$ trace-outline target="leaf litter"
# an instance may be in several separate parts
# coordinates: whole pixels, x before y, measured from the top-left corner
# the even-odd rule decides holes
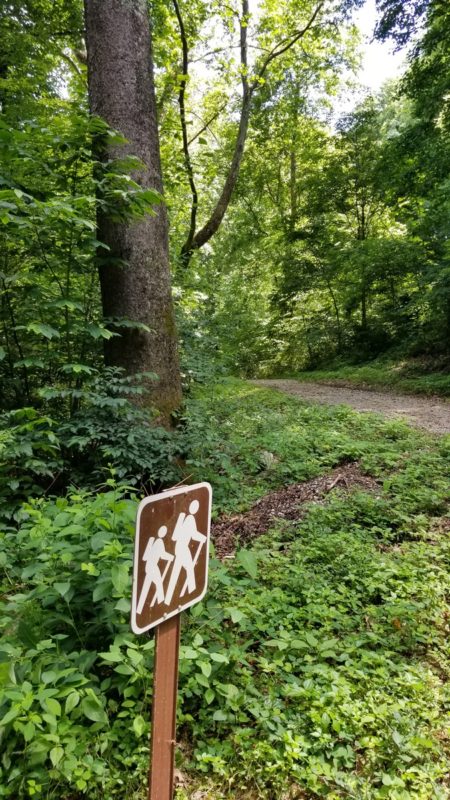
[[[218,558],[222,559],[232,557],[237,546],[248,545],[256,538],[265,533],[279,521],[297,521],[303,518],[307,510],[307,504],[322,502],[329,493],[336,489],[347,493],[357,488],[367,492],[377,492],[380,487],[379,482],[372,477],[363,473],[359,464],[355,462],[338,467],[328,473],[303,482],[291,484],[281,489],[271,492],[258,500],[248,511],[237,515],[220,517],[212,526],[211,535]]]

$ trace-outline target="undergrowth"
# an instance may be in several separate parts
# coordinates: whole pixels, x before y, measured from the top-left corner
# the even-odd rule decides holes
[[[203,388],[190,400],[185,436],[190,480],[209,479],[213,484],[216,512],[242,510],[268,491],[327,471],[337,464],[358,460],[362,470],[378,479],[378,490],[341,495],[337,489],[321,504],[312,504],[301,522],[280,524],[224,564],[212,559],[208,596],[184,617],[181,648],[177,762],[185,783],[178,790],[179,798],[201,797],[280,800],[286,797],[373,800],[441,800],[448,797],[449,725],[449,540],[448,507],[449,439],[434,439],[394,422],[340,408],[309,407],[296,400],[234,381]],[[129,624],[131,565],[136,493],[111,481],[102,493],[73,491],[65,498],[39,498],[22,506],[16,531],[12,526],[2,534],[1,743],[0,797],[71,800],[144,797],[148,755],[153,639],[131,635]]]

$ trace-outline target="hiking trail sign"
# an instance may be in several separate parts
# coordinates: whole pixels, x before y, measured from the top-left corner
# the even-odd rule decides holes
[[[191,606],[202,599],[207,588],[211,500],[212,492],[209,484],[202,483],[187,487],[181,487],[146,498],[141,502],[138,510],[134,560],[131,627],[134,633],[139,634],[149,630]]]
[[[143,499],[138,508],[134,557],[131,626],[134,633],[139,634],[156,628],[152,721],[151,762],[148,793],[149,800],[173,800],[174,761],[176,726],[176,710],[181,612],[200,601],[206,593],[207,583],[212,490],[208,482],[189,486],[183,486]]]

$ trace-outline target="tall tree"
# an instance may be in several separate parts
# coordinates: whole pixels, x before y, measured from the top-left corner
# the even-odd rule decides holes
[[[136,222],[117,221],[101,211],[98,216],[99,239],[108,249],[99,266],[103,310],[105,317],[112,321],[126,319],[139,326],[119,327],[120,335],[105,341],[105,357],[107,364],[123,367],[129,373],[152,371],[158,375],[159,381],[151,392],[152,399],[163,414],[168,414],[180,404],[181,394],[176,332],[171,292],[168,247],[168,226],[165,204],[160,204],[153,215]],[[153,73],[151,34],[146,0],[85,0],[86,35],[90,105],[92,113],[104,119],[110,127],[120,132],[127,140],[125,146],[108,142],[101,153],[102,160],[112,160],[131,154],[139,158],[141,165],[132,176],[140,186],[162,192],[162,185]]]
[[[228,209],[238,178],[248,133],[251,114],[257,96],[267,80],[271,68],[304,40],[316,40],[330,36],[330,30],[336,35],[336,31],[352,7],[360,5],[361,0],[309,0],[300,4],[293,1],[262,5],[261,18],[255,27],[253,41],[250,35],[252,16],[249,0],[239,0],[233,4],[224,4],[223,11],[227,26],[239,37],[233,47],[239,51],[238,73],[241,82],[240,91],[238,125],[231,157],[220,192],[202,225],[198,226],[199,198],[190,147],[196,137],[189,138],[186,108],[186,89],[188,84],[190,60],[189,41],[180,0],[173,0],[182,46],[182,60],[178,99],[179,103],[184,161],[191,194],[190,220],[186,237],[181,249],[181,261],[186,267],[195,251],[207,244],[217,232]],[[249,55],[250,49],[258,51],[258,55],[252,65]],[[220,47],[215,53],[223,51]],[[297,167],[293,164],[294,173]]]

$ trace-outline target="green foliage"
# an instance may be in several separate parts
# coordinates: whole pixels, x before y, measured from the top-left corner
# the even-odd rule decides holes
[[[157,379],[150,373],[127,376],[119,368],[105,368],[79,391],[61,390],[46,390],[47,399],[68,398],[76,407],[71,417],[57,426],[68,479],[84,486],[99,485],[104,479],[108,468],[112,468],[117,479],[149,491],[177,480],[179,473],[174,461],[182,445],[177,436],[158,425],[148,407],[139,408],[133,401],[145,396],[144,380]]]
[[[120,335],[121,327],[140,326],[130,320],[102,320],[96,274],[96,254],[102,246],[96,237],[96,209],[100,207],[111,216],[122,221],[151,213],[159,197],[154,191],[143,191],[129,175],[137,165],[136,159],[129,157],[106,163],[96,161],[94,153],[98,140],[113,139],[118,143],[124,141],[100,120],[80,114],[55,119],[48,127],[33,121],[14,128],[0,120],[0,155],[2,166],[0,198],[2,265],[0,276],[0,342],[2,357],[0,364],[1,389],[0,402],[3,407],[35,404],[37,389],[65,380],[66,387],[79,389],[90,367],[99,365],[101,357],[100,345],[103,339]]]
[[[408,355],[448,355],[450,308],[448,256],[449,195],[448,78],[444,65],[448,55],[448,14],[440,4],[431,4],[426,32],[415,50],[410,69],[400,85],[388,85],[376,96],[367,98],[332,129],[320,120],[320,109],[312,107],[301,71],[292,70],[281,92],[279,84],[268,85],[257,109],[231,219],[224,228],[205,264],[215,280],[208,284],[208,329],[217,336],[228,368],[243,376],[320,367],[335,356],[363,362],[400,345]]]
[[[398,423],[355,414],[348,409],[313,407],[233,381],[210,382],[225,369],[242,375],[315,366],[338,356],[360,361],[396,345],[402,354],[447,353],[450,339],[448,9],[442,2],[379,0],[381,38],[392,33],[399,43],[423,24],[403,85],[368,99],[334,130],[325,122],[345,68],[355,63],[355,33],[344,22],[355,0],[331,0],[301,46],[286,50],[257,81],[244,162],[229,212],[212,244],[183,273],[178,256],[189,222],[190,193],[174,99],[180,88],[180,38],[170,3],[152,3],[163,163],[177,289],[187,403],[175,433],[161,429],[144,406],[143,378],[102,367],[102,344],[130,327],[148,330],[131,319],[103,319],[97,275],[98,260],[108,258],[95,234],[97,209],[125,225],[152,211],[160,196],[141,190],[133,178],[141,166],[133,157],[100,162],[105,143],[124,144],[120,136],[88,114],[81,2],[77,0],[11,0],[0,11],[0,410],[1,625],[0,664],[0,798],[141,798],[147,771],[153,641],[129,634],[130,567],[137,495],[183,480],[208,479],[214,484],[215,512],[241,513],[263,494],[354,460],[379,482],[373,493],[332,494],[325,502],[312,504],[299,524],[280,524],[254,544],[237,542],[236,558],[212,562],[210,592],[185,620],[180,658],[179,763],[202,792],[212,782],[214,798],[240,795],[278,800],[289,794],[335,800],[443,800],[448,794],[448,565],[448,440],[437,442]],[[231,162],[243,76],[238,60],[240,6],[196,1],[183,10],[192,65],[204,59],[207,70],[191,70],[186,96],[191,159],[197,181],[199,225],[217,201]],[[317,3],[270,0],[244,23],[250,41],[247,75],[256,75],[267,53],[306,24]],[[422,374],[419,366],[376,362],[359,370],[339,368],[335,377],[448,394],[446,360],[439,375]]]
[[[177,460],[184,446],[184,435],[182,431],[176,434],[158,426],[150,410],[134,404],[147,393],[142,381],[157,377],[151,374],[127,376],[119,368],[106,368],[100,371],[84,367],[83,371],[88,373],[83,387],[71,389],[64,385],[50,389],[43,389],[41,393],[52,413],[52,417],[42,415],[32,408],[24,408],[3,414],[0,418],[0,518],[10,523],[24,500],[50,492],[61,493],[71,484],[82,488],[100,486],[112,474],[119,480],[147,491],[178,481],[180,475]],[[80,365],[66,365],[69,372],[77,375]]]
[[[145,689],[152,642],[142,642],[139,647],[129,633],[128,623],[131,552],[136,503],[111,490],[96,497],[80,494],[54,502],[37,501],[22,510],[19,530],[3,535],[2,559],[8,602],[3,604],[2,623],[2,692],[3,752],[0,797],[61,797],[61,793],[90,791],[90,796],[114,796],[123,781],[123,770],[134,773],[137,766],[142,769],[145,757],[138,720],[141,712],[146,713]],[[124,649],[118,673],[99,655],[113,644]]]
[[[54,423],[49,417],[40,415],[32,408],[24,408],[0,416],[0,520],[9,521],[21,503],[29,497],[40,495],[43,491],[43,487],[50,485],[61,466],[59,450],[59,441],[54,429]]]
[[[341,459],[360,458],[363,469],[380,480],[374,493],[336,491],[323,503],[313,503],[300,523],[283,523],[243,550],[238,543],[236,557],[222,564],[213,558],[208,596],[184,618],[180,659],[179,739],[183,745],[178,755],[180,766],[198,788],[213,782],[215,798],[246,792],[262,798],[283,799],[289,789],[326,798],[364,797],[368,800],[444,800],[447,769],[445,707],[448,702],[448,570],[450,553],[446,522],[434,520],[448,509],[448,442],[438,443],[396,422],[385,422],[344,409],[309,408],[295,400],[232,381],[198,393],[190,399],[193,429],[208,412],[219,438],[204,440],[202,478],[210,471],[219,506],[234,509],[291,480],[322,472]],[[140,797],[146,781],[153,641],[129,633],[130,580],[136,499],[109,481],[105,493],[73,492],[66,498],[37,500],[22,506],[17,529],[2,533],[2,629],[0,675],[2,751],[0,797]],[[273,468],[261,470],[260,452],[271,445],[275,456]]]
[[[440,668],[448,672],[444,631],[440,629],[446,613],[445,590],[449,552],[447,539],[438,542],[430,560],[430,546],[415,525],[414,542],[403,545],[401,554],[393,545],[392,528],[372,497],[357,493],[350,500],[337,497],[324,507],[312,507],[303,525],[286,527],[258,541],[256,552],[264,569],[255,582],[237,568],[217,567],[215,600],[221,599],[212,623],[213,603],[195,621],[202,624],[200,646],[210,650],[209,637],[227,653],[231,663],[224,681],[215,662],[207,680],[196,678],[207,704],[187,715],[187,724],[194,726],[197,743],[194,754],[198,767],[238,786],[257,787],[258,797],[282,797],[290,784],[319,797],[414,798],[445,798],[446,755],[439,743],[442,716],[449,694],[438,676]],[[435,673],[422,655],[426,648],[439,665]],[[412,524],[405,514],[404,525]]]
[[[419,434],[400,421],[386,421],[374,415],[359,415],[346,406],[326,407],[315,404],[309,405],[281,393],[262,390],[239,381],[227,380],[219,384],[198,388],[187,406],[189,421],[186,433],[186,449],[190,455],[185,466],[194,479],[207,479],[214,485],[214,503],[216,512],[241,510],[275,487],[312,478],[340,464],[362,460],[363,466],[376,474],[401,467],[404,460],[410,459],[414,463]],[[440,466],[435,478],[438,486],[445,485],[446,464]],[[270,453],[272,457],[267,464],[263,453]]]

